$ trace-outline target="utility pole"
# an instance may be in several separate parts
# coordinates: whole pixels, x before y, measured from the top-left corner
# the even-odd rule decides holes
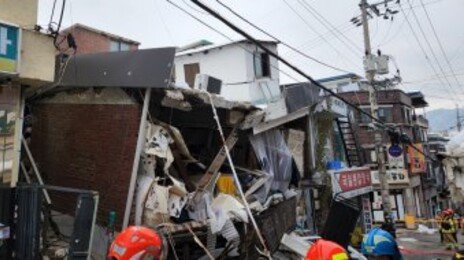
[[[360,5],[364,39],[365,55],[364,60],[364,64],[366,71],[366,79],[368,80],[369,102],[370,100],[371,115],[377,119],[378,117],[378,108],[376,92],[374,85],[374,77],[376,73],[375,66],[375,57],[371,53],[371,46],[369,32],[368,17],[368,13],[367,9],[369,5],[366,0],[361,0]],[[384,216],[386,215],[391,216],[391,207],[388,183],[385,164],[384,148],[382,142],[382,138],[381,129],[380,129],[374,125],[375,129],[375,146],[380,184],[381,194]],[[388,0],[384,1],[388,3]]]

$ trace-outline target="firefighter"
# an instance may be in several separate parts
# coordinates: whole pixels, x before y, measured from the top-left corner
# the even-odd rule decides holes
[[[368,257],[368,259],[384,260],[402,260],[403,258],[401,254],[396,241],[392,235],[388,232],[378,227],[373,229],[366,235],[364,237],[361,249],[362,253]]]
[[[305,259],[308,260],[349,260],[348,254],[345,249],[341,246],[331,241],[326,240],[322,239],[318,239],[314,244],[312,244],[308,251]]]
[[[442,221],[441,227],[443,235],[444,241],[446,245],[447,250],[458,249],[458,246],[456,238],[457,230],[456,224],[454,220],[454,212],[452,209],[448,209],[444,211],[444,215]]]
[[[443,212],[440,210],[438,210],[436,216],[435,215],[435,220],[437,224],[438,230],[440,237],[440,242],[442,243],[444,242],[443,235],[441,227],[443,216]]]
[[[163,238],[154,230],[149,228],[137,226],[130,226],[117,235],[110,247],[108,259],[115,260],[149,259],[165,259],[165,252],[163,253],[166,249],[163,245]]]

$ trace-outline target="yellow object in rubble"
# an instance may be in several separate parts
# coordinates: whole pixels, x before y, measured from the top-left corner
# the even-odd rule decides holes
[[[217,188],[220,193],[223,193],[228,194],[234,196],[236,193],[236,189],[232,175],[224,174],[222,174],[219,178],[217,182]]]
[[[356,246],[354,247],[359,247],[361,244],[363,238],[363,234],[362,229],[360,226],[356,226],[354,230],[351,235],[351,245]]]

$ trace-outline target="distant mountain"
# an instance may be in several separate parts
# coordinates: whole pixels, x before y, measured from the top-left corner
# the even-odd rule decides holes
[[[456,109],[434,109],[436,110],[427,111],[426,114],[426,118],[428,119],[429,123],[429,127],[430,131],[434,132],[448,130],[452,127],[455,127],[452,129],[457,130],[455,129],[456,123]],[[464,109],[460,109],[460,114],[464,119]],[[464,127],[464,122],[463,125]]]

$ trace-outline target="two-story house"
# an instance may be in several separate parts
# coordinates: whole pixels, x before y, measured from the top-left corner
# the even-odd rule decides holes
[[[224,44],[213,44],[203,41],[180,48],[176,54],[175,63],[175,81],[178,86],[182,85],[194,88],[197,74],[206,74],[222,81],[220,95],[229,100],[250,102],[256,105],[266,105],[279,99],[281,95],[279,84],[279,77],[278,64],[277,60],[266,53],[254,44],[246,40],[241,40]],[[277,42],[271,41],[260,41],[264,46],[277,54]]]

